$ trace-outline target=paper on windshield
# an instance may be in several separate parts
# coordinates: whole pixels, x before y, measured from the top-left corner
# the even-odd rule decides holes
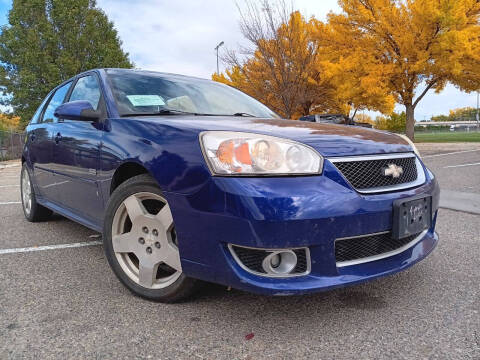
[[[165,103],[163,99],[158,95],[127,95],[128,100],[132,103],[132,105],[136,107],[145,106],[161,106],[165,105]]]

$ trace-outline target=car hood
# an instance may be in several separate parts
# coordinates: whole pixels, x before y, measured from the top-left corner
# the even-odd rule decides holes
[[[145,121],[153,121],[174,127],[199,133],[203,131],[237,131],[263,134],[291,139],[311,146],[324,156],[328,157],[352,155],[364,155],[413,151],[410,145],[402,138],[397,135],[381,131],[361,127],[289,120],[265,119],[241,117],[199,116],[162,116],[154,118],[141,118]]]

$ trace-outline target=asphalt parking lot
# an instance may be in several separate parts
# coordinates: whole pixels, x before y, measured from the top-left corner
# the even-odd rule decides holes
[[[346,359],[350,358],[421,359],[480,359],[480,214],[441,209],[437,225],[440,241],[436,250],[425,260],[405,272],[366,284],[303,297],[263,297],[212,285],[206,286],[200,294],[189,302],[170,305],[149,302],[134,296],[119,283],[109,268],[94,232],[59,216],[45,223],[32,224],[25,221],[20,204],[19,165],[0,169],[0,359],[35,358],[110,358],[289,359]],[[471,194],[472,199],[480,194],[480,147],[469,145],[453,149],[421,147],[424,160],[437,176],[443,190]],[[53,247],[63,244],[74,244],[74,248]]]

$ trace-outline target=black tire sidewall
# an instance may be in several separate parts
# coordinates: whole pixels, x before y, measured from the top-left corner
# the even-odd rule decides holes
[[[143,192],[149,192],[164,197],[160,189],[154,180],[149,175],[138,175],[121,184],[112,194],[108,202],[104,220],[103,235],[103,246],[106,257],[113,271],[120,281],[132,292],[144,298],[151,300],[165,302],[174,302],[180,300],[189,295],[193,287],[194,280],[186,276],[182,273],[176,281],[167,287],[160,289],[149,289],[141,286],[132,280],[124,271],[118,261],[113,250],[112,239],[112,227],[113,219],[118,208],[126,198],[136,193]]]

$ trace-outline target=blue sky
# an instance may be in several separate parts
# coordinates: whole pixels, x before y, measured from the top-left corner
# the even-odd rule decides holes
[[[10,1],[2,0],[0,0],[0,25],[7,23],[7,15],[8,11],[11,6]]]
[[[130,57],[138,68],[177,73],[209,78],[215,70],[216,64],[214,48],[219,41],[225,41],[225,48],[234,49],[244,42],[239,30],[239,14],[234,0],[184,0],[178,1],[156,0],[141,0],[134,3],[130,0],[97,0],[98,6],[103,9],[115,25],[123,42],[124,49],[130,53]],[[447,114],[450,109],[467,106],[476,107],[476,94],[465,94],[449,84],[440,95],[430,91],[416,108],[416,120],[429,119],[432,115]],[[313,15],[323,20],[329,11],[340,11],[336,0],[294,0],[294,6],[308,17]],[[11,0],[0,0],[0,26],[7,23],[7,13],[11,5]],[[397,106],[397,111],[403,111],[403,106]]]

